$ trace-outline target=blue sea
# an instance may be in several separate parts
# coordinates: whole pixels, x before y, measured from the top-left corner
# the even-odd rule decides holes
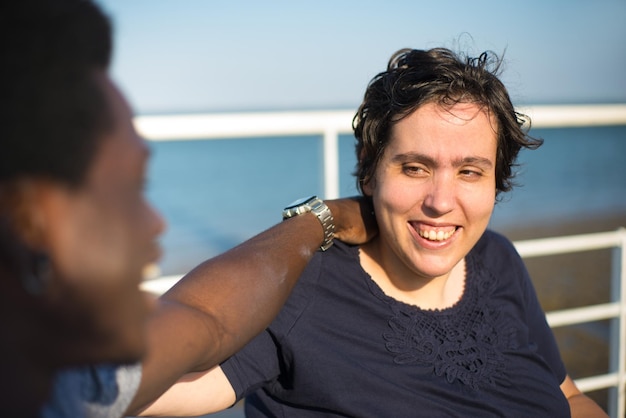
[[[281,220],[281,211],[284,206],[299,197],[315,194],[323,196],[322,160],[322,136],[300,137],[287,137],[151,142],[153,156],[149,171],[148,197],[168,221],[168,228],[161,239],[165,254],[161,264],[161,274],[183,274],[206,258],[215,256],[260,232]],[[521,185],[506,195],[496,206],[491,225],[495,229],[530,226],[534,228],[557,222],[579,220],[626,213],[626,126],[535,129],[530,134],[545,139],[544,145],[538,149],[521,151],[518,181]],[[350,196],[358,194],[352,174],[355,165],[354,140],[349,134],[339,137],[340,157],[340,196]]]

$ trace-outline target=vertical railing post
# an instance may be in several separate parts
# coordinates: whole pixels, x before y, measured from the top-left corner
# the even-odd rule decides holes
[[[620,320],[620,339],[618,351],[619,374],[618,393],[617,416],[621,418],[626,416],[626,229],[620,227],[619,232],[621,239],[619,263],[620,279]]]
[[[620,245],[612,250],[611,302],[619,302],[620,310],[619,317],[611,320],[610,344],[609,348],[610,352],[609,364],[610,372],[615,372],[618,377],[617,386],[609,389],[608,412],[610,417],[624,417],[626,412],[626,390],[625,386],[626,376],[626,356],[625,352],[626,342],[626,229],[621,228],[617,231],[620,235]]]
[[[338,132],[334,129],[325,128],[323,135],[323,149],[324,159],[323,163],[324,167],[324,199],[335,199],[339,197],[339,159]]]

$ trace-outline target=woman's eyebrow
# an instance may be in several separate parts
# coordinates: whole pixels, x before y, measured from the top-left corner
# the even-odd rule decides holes
[[[433,158],[427,155],[415,152],[410,152],[408,153],[402,153],[393,156],[391,160],[395,163],[401,163],[414,162],[426,164],[426,165],[436,167],[440,164]],[[459,167],[465,165],[476,165],[488,169],[493,167],[493,162],[487,158],[475,156],[470,156],[453,160],[452,165],[455,167]]]
[[[423,163],[429,165],[437,165],[436,160],[431,157],[427,155],[415,152],[410,152],[404,153],[394,155],[391,160],[395,163],[401,163],[414,162]]]
[[[490,159],[482,157],[473,156],[467,157],[457,160],[453,161],[453,166],[457,167],[467,165],[473,165],[482,167],[488,169],[493,167],[493,163]]]

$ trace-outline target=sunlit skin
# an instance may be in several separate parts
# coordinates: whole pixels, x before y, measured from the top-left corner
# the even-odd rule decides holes
[[[145,352],[145,321],[153,305],[138,288],[144,267],[158,260],[161,251],[156,239],[164,229],[164,221],[145,199],[144,186],[149,151],[145,141],[138,136],[133,127],[131,110],[122,95],[104,73],[97,73],[97,79],[105,94],[113,115],[113,129],[105,133],[94,161],[89,170],[84,184],[77,189],[54,185],[50,187],[41,202],[48,219],[45,223],[47,241],[46,246],[58,275],[58,284],[54,291],[67,316],[63,322],[72,338],[65,357],[74,361],[87,361],[109,359],[113,361],[126,361],[139,359]]]
[[[483,107],[470,103],[460,103],[450,107],[443,107],[434,103],[426,103],[391,128],[390,140],[373,178],[364,188],[365,194],[372,196],[379,228],[379,236],[361,248],[361,264],[387,295],[425,309],[443,309],[456,303],[463,293],[465,278],[464,258],[485,231],[494,207],[496,192],[495,168],[497,144],[496,124]]]

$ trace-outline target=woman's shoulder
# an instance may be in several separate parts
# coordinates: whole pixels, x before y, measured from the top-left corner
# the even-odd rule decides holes
[[[469,254],[471,257],[492,271],[498,271],[502,269],[510,271],[511,267],[516,265],[521,266],[523,262],[512,241],[500,233],[487,229]]]
[[[330,248],[325,251],[320,251],[316,252],[303,271],[294,288],[287,302],[301,306],[307,305],[314,299],[321,288],[326,288],[329,283],[341,282],[346,280],[338,280],[350,272],[352,267],[357,268],[360,266],[358,262],[358,255],[359,247],[354,245],[344,243],[340,241],[336,241]]]
[[[344,267],[351,264],[358,264],[359,254],[359,246],[345,243],[336,239],[332,246],[325,251],[317,251],[307,265],[300,279],[305,279],[305,281],[316,281],[324,272],[333,271],[340,265]]]
[[[482,254],[496,252],[513,254],[517,255],[517,252],[513,243],[504,235],[493,230],[487,229],[483,234],[472,251]]]
[[[350,287],[352,272],[352,266],[358,267],[358,247],[337,241],[327,251],[318,251],[304,269],[289,297],[278,315],[269,328],[277,335],[287,336],[299,326],[308,326],[309,317],[316,318],[321,306],[330,313],[329,301],[338,295],[344,295]]]

